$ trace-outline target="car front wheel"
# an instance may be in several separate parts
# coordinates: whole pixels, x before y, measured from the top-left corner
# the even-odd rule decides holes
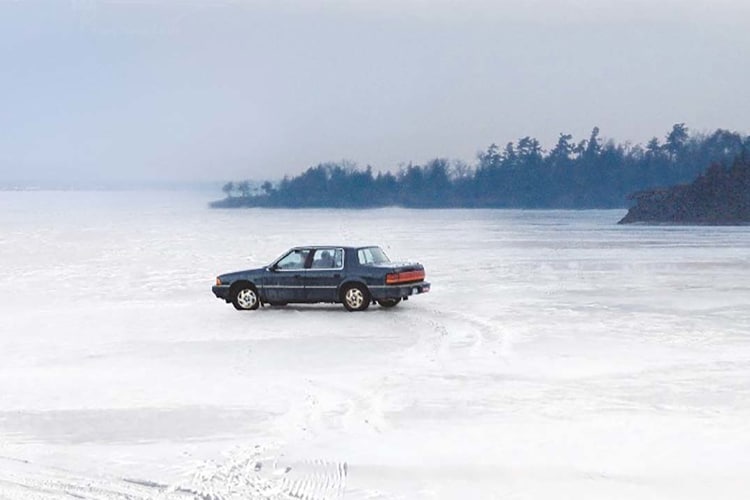
[[[370,303],[370,295],[367,289],[363,285],[355,284],[346,287],[343,292],[342,295],[344,307],[349,311],[362,311],[368,308]]]
[[[256,289],[251,284],[247,283],[236,287],[232,296],[232,302],[236,310],[253,310],[258,308],[260,301]]]

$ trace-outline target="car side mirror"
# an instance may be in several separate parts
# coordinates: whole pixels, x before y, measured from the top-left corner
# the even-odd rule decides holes
[[[276,272],[278,271],[278,267],[275,263],[274,265],[269,266],[265,269],[268,271],[272,272]]]

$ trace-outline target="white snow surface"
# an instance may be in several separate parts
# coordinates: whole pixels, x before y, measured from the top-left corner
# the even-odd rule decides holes
[[[750,227],[656,227],[615,225],[624,211],[406,210],[209,210],[202,195],[170,192],[0,192],[0,499],[283,498],[417,499],[746,498],[750,481]],[[210,288],[218,273],[262,266],[291,246],[304,244],[380,244],[393,259],[423,262],[433,289],[388,311],[375,306],[362,313],[347,313],[341,305],[308,305],[240,312],[212,296]]]

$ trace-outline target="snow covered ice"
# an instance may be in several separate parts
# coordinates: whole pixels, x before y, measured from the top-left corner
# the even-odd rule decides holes
[[[199,493],[220,498],[482,499],[503,498],[745,498],[750,485],[750,227],[655,227],[615,225],[625,211],[403,210],[209,210],[206,196],[192,193],[77,192],[0,192],[0,498],[192,498]],[[327,244],[381,244],[392,259],[415,259],[425,264],[432,291],[387,311],[374,306],[364,313],[348,313],[339,305],[290,306],[241,313],[213,297],[210,288],[218,273],[264,265],[292,245]]]

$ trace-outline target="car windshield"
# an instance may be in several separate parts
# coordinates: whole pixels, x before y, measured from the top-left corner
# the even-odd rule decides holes
[[[289,252],[277,260],[274,266],[279,269],[303,269],[308,255],[310,251],[309,249],[294,249]]]
[[[378,264],[391,262],[386,255],[381,248],[377,247],[366,247],[358,250],[357,254],[358,256],[358,260],[360,264]]]

